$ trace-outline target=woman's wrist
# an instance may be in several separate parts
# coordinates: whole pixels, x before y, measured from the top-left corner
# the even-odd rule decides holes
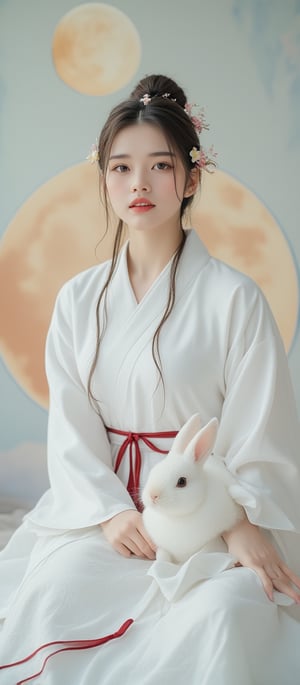
[[[248,519],[244,510],[241,516],[241,517],[237,522],[231,529],[227,530],[222,533],[222,536],[227,545],[228,546],[232,538],[238,532],[240,534],[241,530],[245,530],[245,532],[249,529],[255,527]]]

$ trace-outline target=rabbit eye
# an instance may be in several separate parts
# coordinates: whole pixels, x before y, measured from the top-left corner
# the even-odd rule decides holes
[[[181,488],[185,487],[187,482],[187,479],[184,477],[180,477],[177,482],[176,487]]]

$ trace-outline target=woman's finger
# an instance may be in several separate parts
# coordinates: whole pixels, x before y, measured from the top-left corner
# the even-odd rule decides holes
[[[129,548],[124,544],[120,543],[116,543],[118,544],[113,545],[114,549],[120,554],[125,557],[128,558],[131,556],[131,552]]]
[[[142,537],[146,542],[151,550],[155,553],[156,553],[157,547],[149,536],[144,526],[142,520],[138,528],[138,529]]]
[[[130,549],[132,549],[133,553],[140,557],[143,556],[149,559],[155,559],[155,553],[151,548],[148,543],[139,532],[138,530],[137,530],[131,540],[131,544]]]
[[[268,597],[272,602],[273,600],[273,592],[274,588],[273,583],[269,576],[266,572],[262,567],[252,567],[255,571],[259,577],[261,581],[265,591]]]
[[[142,557],[143,555],[143,553],[139,546],[133,541],[132,540],[128,540],[128,541],[126,544],[128,548],[130,551],[130,553],[138,557]]]
[[[273,581],[273,586],[275,589],[288,596],[292,599],[298,604],[300,604],[300,594],[296,592],[296,591],[290,584],[289,579],[285,576],[281,577],[283,578],[274,578]]]
[[[284,564],[275,564],[271,565],[264,565],[264,571],[271,581],[275,589],[285,594],[295,601],[296,603],[300,603],[300,594],[292,587],[292,583],[296,580],[299,584],[299,578]]]
[[[300,589],[300,577],[295,574],[290,568],[283,564],[282,566],[282,570],[287,577],[288,575],[288,577],[294,585]]]

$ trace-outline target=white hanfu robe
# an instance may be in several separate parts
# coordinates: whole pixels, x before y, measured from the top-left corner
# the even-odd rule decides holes
[[[152,337],[161,319],[168,294],[171,261],[137,304],[127,273],[127,243],[123,248],[108,292],[106,325],[92,386],[101,418],[87,398],[87,382],[95,350],[95,305],[109,270],[109,262],[87,270],[66,283],[58,295],[46,345],[46,365],[50,391],[48,446],[50,487],[16,532],[0,556],[0,608],[4,619],[0,639],[0,665],[16,664],[0,670],[1,685],[29,682],[35,685],[263,685],[294,685],[300,681],[300,609],[282,593],[274,593],[274,603],[268,599],[254,570],[234,566],[235,559],[222,547],[206,547],[181,565],[120,556],[107,542],[99,524],[135,505],[126,488],[129,471],[128,449],[117,474],[113,473],[116,457],[124,437],[107,432],[106,427],[135,432],[178,431],[189,416],[198,411],[204,423],[214,416],[220,420],[216,448],[237,480],[236,495],[251,521],[265,530],[293,571],[300,573],[300,522],[299,427],[285,352],[267,303],[258,287],[248,278],[210,256],[194,231],[189,229],[177,273],[175,307],[161,330],[159,345],[164,384],[160,380],[151,353]],[[153,464],[164,457],[139,441],[142,459],[140,484],[141,488]],[[169,450],[172,439],[152,439],[161,450]],[[102,644],[87,642],[113,636]]]

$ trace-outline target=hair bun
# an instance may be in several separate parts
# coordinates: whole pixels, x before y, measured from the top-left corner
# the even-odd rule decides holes
[[[166,76],[157,74],[149,75],[141,79],[129,97],[135,100],[140,100],[146,93],[150,97],[161,96],[168,92],[170,98],[175,100],[180,106],[184,107],[187,101],[186,95],[181,87],[172,79]]]

